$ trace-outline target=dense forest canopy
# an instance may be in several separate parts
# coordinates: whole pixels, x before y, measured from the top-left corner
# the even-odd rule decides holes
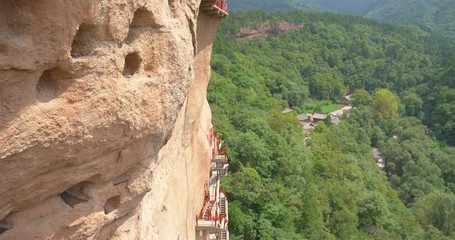
[[[229,0],[228,3],[229,9],[235,11],[240,11],[238,10],[247,11],[256,10],[260,9],[268,11],[291,11],[295,9],[295,5],[289,0],[275,1],[277,0],[254,0],[250,1],[238,0]]]
[[[455,37],[455,0],[393,0],[345,0],[343,1],[335,0],[252,0],[248,1],[240,0],[230,0],[229,2],[231,9],[239,11],[258,10],[262,10],[274,12],[279,11],[290,11],[297,9],[322,12],[326,11],[363,16],[381,21],[392,23],[416,23],[426,27],[444,35]]]
[[[241,0],[230,0],[229,3],[232,10],[258,10],[260,9],[273,12],[291,10],[296,8],[309,11],[331,11],[341,13],[357,15],[365,15],[371,11],[380,7],[387,3],[389,0],[347,0],[343,1],[335,0],[277,0],[273,1],[269,0],[253,0],[249,1]],[[276,8],[276,6],[283,6],[280,8]]]
[[[449,145],[455,145],[455,57],[452,40],[434,36],[418,26],[397,27],[358,17],[326,13],[311,13],[297,12],[269,14],[262,12],[234,13],[219,28],[212,58],[212,79],[209,86],[208,97],[213,113],[213,123],[228,144],[231,174],[224,183],[230,199],[230,229],[233,239],[448,239],[455,237],[455,149]],[[296,114],[303,112],[308,106],[320,102],[331,102],[348,93],[353,93],[355,108],[337,126],[328,121],[318,122],[314,131],[306,140]],[[266,38],[236,39],[232,36],[243,27],[265,23],[273,25],[283,21],[306,24],[303,28],[276,34]],[[370,147],[377,147],[386,159],[385,171],[380,170],[373,159]],[[281,112],[284,107],[293,107],[294,113],[285,114]]]
[[[399,0],[397,1],[388,1],[388,3],[369,12],[365,16],[373,18],[377,20],[393,23],[418,23],[435,31],[450,36],[455,37],[455,0]]]

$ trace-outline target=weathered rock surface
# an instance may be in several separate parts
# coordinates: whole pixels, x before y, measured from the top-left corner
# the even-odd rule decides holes
[[[210,133],[210,111],[205,96],[210,71],[209,64],[214,34],[218,22],[217,18],[200,14],[198,8],[201,1],[118,0],[53,0],[49,1],[3,0],[0,6],[0,239],[195,239],[195,217],[203,202],[203,188],[208,175],[210,152],[207,137]]]
[[[304,23],[280,22],[276,23],[268,23],[253,25],[245,27],[240,28],[238,32],[234,34],[230,33],[238,39],[250,39],[267,37],[291,30],[304,28]]]

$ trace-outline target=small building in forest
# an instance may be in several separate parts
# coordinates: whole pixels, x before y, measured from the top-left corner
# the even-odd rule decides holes
[[[284,114],[290,113],[293,112],[293,109],[292,109],[288,107],[287,107],[281,112]]]
[[[322,121],[326,119],[327,119],[328,115],[329,114],[319,113],[314,113],[311,117],[312,121]]]
[[[336,103],[341,104],[347,105],[351,105],[352,103],[353,97],[352,99],[352,94],[344,96],[342,98],[336,101]]]
[[[306,122],[310,122],[310,115],[308,114],[299,114],[297,117],[300,122],[302,123]]]

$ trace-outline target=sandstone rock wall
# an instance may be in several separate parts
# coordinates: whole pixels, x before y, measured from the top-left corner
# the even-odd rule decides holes
[[[240,28],[237,33],[230,33],[229,35],[233,36],[238,39],[249,39],[262,38],[272,36],[284,32],[296,29],[304,28],[304,23],[281,22],[275,23],[267,23],[248,26]]]
[[[171,0],[167,1],[149,0],[3,0],[0,6],[0,239],[195,239],[195,217],[203,202],[203,188],[208,175],[210,152],[208,140],[210,124],[210,112],[205,95],[210,72],[209,63],[214,34],[219,19],[201,14],[198,9],[200,2],[196,0]]]

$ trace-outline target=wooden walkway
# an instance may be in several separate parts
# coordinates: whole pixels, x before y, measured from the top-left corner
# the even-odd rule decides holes
[[[209,181],[207,182],[204,205],[196,219],[196,230],[208,231],[215,239],[219,238],[225,240],[229,240],[228,223],[228,203],[226,193],[220,189],[220,178],[227,175],[229,165],[226,153],[226,148],[222,148],[222,142],[219,136],[214,131],[213,130],[209,140],[212,150],[212,156]]]
[[[200,11],[201,11],[206,14],[215,16],[220,18],[224,18],[228,16],[229,15],[227,11],[227,5],[225,1],[223,0],[202,0],[201,3],[200,7]]]

